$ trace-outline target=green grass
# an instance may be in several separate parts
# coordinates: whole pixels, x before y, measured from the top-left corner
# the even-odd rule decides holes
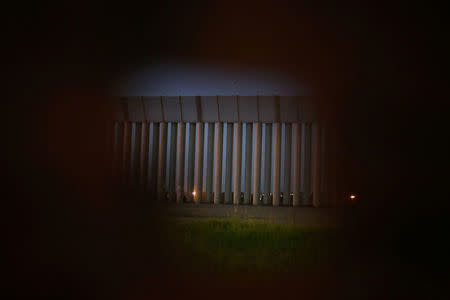
[[[188,268],[198,271],[216,271],[220,272],[249,271],[295,272],[307,269],[327,266],[333,253],[332,246],[337,237],[336,230],[323,228],[307,228],[281,224],[265,223],[253,221],[242,221],[235,219],[195,219],[182,222],[173,221],[169,222],[167,237],[170,237],[169,256],[174,266],[181,269]]]

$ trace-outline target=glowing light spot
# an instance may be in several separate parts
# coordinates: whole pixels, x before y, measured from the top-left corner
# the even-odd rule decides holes
[[[192,193],[192,194],[195,198],[196,193],[194,190]]]
[[[356,199],[356,195],[354,194],[350,194],[349,198],[352,200],[355,200]]]

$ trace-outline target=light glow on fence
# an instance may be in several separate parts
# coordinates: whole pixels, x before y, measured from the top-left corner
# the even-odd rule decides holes
[[[310,96],[313,92],[304,83],[288,73],[269,67],[246,67],[239,64],[227,64],[219,62],[208,62],[176,60],[169,62],[164,61],[149,63],[144,63],[138,67],[131,66],[127,69],[121,70],[111,91],[112,95],[143,96],[170,96],[177,95],[181,96],[206,95],[300,95]]]

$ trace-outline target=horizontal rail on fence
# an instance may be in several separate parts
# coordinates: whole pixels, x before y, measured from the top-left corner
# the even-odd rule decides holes
[[[306,96],[176,96],[144,97],[118,97],[111,99],[111,105],[114,112],[114,119],[118,121],[149,122],[242,122],[311,122],[317,119],[317,113],[318,111],[313,98]]]

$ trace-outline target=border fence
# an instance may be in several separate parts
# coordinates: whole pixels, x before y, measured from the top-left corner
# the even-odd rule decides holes
[[[113,149],[112,173],[116,181],[126,186],[144,191],[151,197],[164,201],[180,203],[187,202],[244,205],[300,206],[333,206],[338,204],[336,200],[334,171],[328,172],[333,156],[329,130],[319,119],[318,110],[311,97],[283,96],[174,96],[146,97],[117,97],[112,101],[114,108],[114,119],[111,125],[112,135],[110,144]]]

